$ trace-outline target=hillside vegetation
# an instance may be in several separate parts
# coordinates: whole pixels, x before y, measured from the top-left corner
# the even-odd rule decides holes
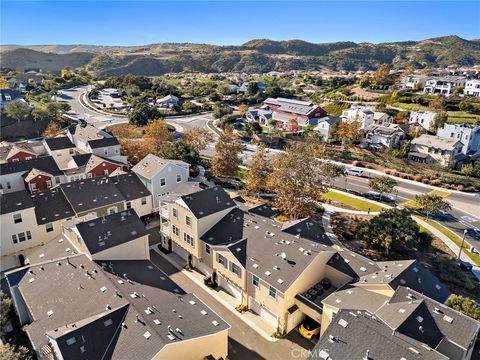
[[[426,67],[471,66],[480,63],[480,43],[474,40],[470,41],[454,35],[426,40],[375,44],[367,43],[341,42],[315,44],[300,40],[278,41],[263,39],[252,40],[240,46],[219,46],[203,44],[175,44],[169,43],[127,47],[76,45],[40,45],[24,48],[13,45],[5,45],[0,48],[2,67],[20,70],[31,68],[41,68],[45,70],[59,70],[65,66],[76,67],[85,66],[102,75],[119,75],[132,74],[153,76],[171,72],[193,71],[202,72],[235,72],[262,73],[272,71],[307,70],[318,70],[324,68],[335,70],[375,70],[381,63],[388,63],[395,69],[412,65],[419,68]]]

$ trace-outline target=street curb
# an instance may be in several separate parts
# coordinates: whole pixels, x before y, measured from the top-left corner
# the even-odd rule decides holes
[[[359,200],[363,200],[363,201],[371,203],[382,207],[388,209],[392,208],[392,206],[379,202],[359,196],[343,191],[331,188],[328,189],[333,192],[334,192],[355,198]]]
[[[206,291],[211,296],[228,310],[244,322],[266,340],[271,342],[275,342],[280,340],[272,337],[272,336],[256,326],[253,322],[245,318],[239,313],[235,310],[231,310],[229,307],[224,304],[224,300],[220,297],[214,293],[213,293],[211,289],[205,287],[205,285],[189,274],[189,272],[182,268],[158,249],[158,245],[152,245],[149,249],[154,251],[161,256],[166,260],[173,266],[180,271],[192,281]]]

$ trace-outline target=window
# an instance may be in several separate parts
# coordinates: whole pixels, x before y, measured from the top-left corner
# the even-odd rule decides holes
[[[6,184],[7,189],[11,189],[11,184],[12,183],[8,182]]]
[[[14,223],[21,223],[22,221],[22,217],[20,213],[16,214],[13,215]]]
[[[126,202],[126,209],[131,209],[131,202],[129,201],[130,202]]]
[[[189,234],[185,233],[184,234],[184,241],[185,241],[190,245],[193,247],[194,247],[194,244],[193,239]]]
[[[69,148],[69,152],[72,156],[74,154],[74,150],[72,147],[70,150]]]
[[[173,217],[178,218],[178,210],[176,208],[172,208],[172,213]]]
[[[15,245],[18,241],[17,236],[18,235],[13,234],[15,235],[12,235],[12,240]]]
[[[205,244],[205,251],[207,254],[211,254],[211,249],[209,244]]]
[[[258,289],[259,285],[259,279],[256,275],[252,275],[252,282],[253,286],[257,287]]]
[[[276,299],[277,291],[274,287],[270,286],[269,289],[269,296],[275,299]]]
[[[161,178],[160,181],[160,186],[162,186],[162,187],[166,185],[166,178]]]
[[[47,180],[46,183],[46,187],[48,188],[52,187],[52,181],[51,180]]]
[[[19,233],[18,236],[18,241],[21,242],[25,241],[26,240],[25,233],[21,232],[23,233]]]
[[[239,277],[241,277],[241,271],[240,267],[235,264],[236,263],[231,262],[230,265],[230,270]]]
[[[30,160],[33,158],[31,156],[27,156],[26,158],[25,156],[25,160]],[[18,159],[17,160],[18,162]]]
[[[181,174],[177,174],[176,177],[176,179],[177,183],[182,181],[182,175]]]
[[[60,177],[56,176],[58,177],[55,177],[55,182],[56,184],[60,184]]]
[[[30,231],[26,231],[26,234],[27,240],[31,240],[32,236],[31,237],[31,232]]]
[[[107,169],[103,171],[103,174],[108,176],[109,174],[109,170]]]
[[[227,268],[228,267],[228,263],[227,259],[223,256],[221,254],[217,253],[217,262],[223,266],[225,268]]]
[[[191,227],[191,217],[187,216],[185,216],[185,222],[187,226]]]
[[[35,183],[31,183],[30,186],[32,191],[36,191],[37,189],[37,184]]]
[[[49,223],[45,225],[46,231],[47,232],[52,232],[54,230],[53,225],[52,223]]]
[[[179,228],[174,225],[172,225],[172,231],[174,235],[179,236],[180,232]]]
[[[141,205],[146,205],[147,203],[147,198],[145,197],[144,196],[141,200]]]
[[[92,178],[93,177],[92,173],[88,173],[87,176],[87,178]]]

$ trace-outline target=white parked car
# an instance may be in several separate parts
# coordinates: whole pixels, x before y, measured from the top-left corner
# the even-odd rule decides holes
[[[352,169],[348,169],[345,171],[346,175],[356,176],[360,177],[364,177],[364,170],[360,168],[350,168]]]

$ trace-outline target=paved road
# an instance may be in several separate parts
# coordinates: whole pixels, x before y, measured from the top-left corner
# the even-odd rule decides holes
[[[222,304],[212,297],[203,289],[188,278],[155,252],[150,252],[152,262],[168,275],[186,291],[193,293],[227,321],[232,327],[229,331],[229,351],[228,358],[232,360],[279,359],[306,359],[307,350],[312,348],[313,344],[299,335],[297,331],[292,331],[286,338],[273,342],[268,341],[259,335],[248,326]]]
[[[480,251],[480,197],[453,193],[445,199],[452,202],[453,206],[448,215],[438,215],[435,219],[462,237],[465,229],[470,230],[465,239]],[[398,196],[396,192],[393,195],[397,196],[398,203],[413,199],[418,194],[426,194],[430,189],[414,184],[403,182],[399,182],[398,191]],[[371,190],[368,187],[368,179],[350,176],[336,180],[335,186],[341,189],[353,190],[362,193],[366,193]],[[463,202],[471,205],[472,209],[478,208],[475,214],[470,214],[455,206],[456,202]],[[479,233],[475,236],[475,228]]]

